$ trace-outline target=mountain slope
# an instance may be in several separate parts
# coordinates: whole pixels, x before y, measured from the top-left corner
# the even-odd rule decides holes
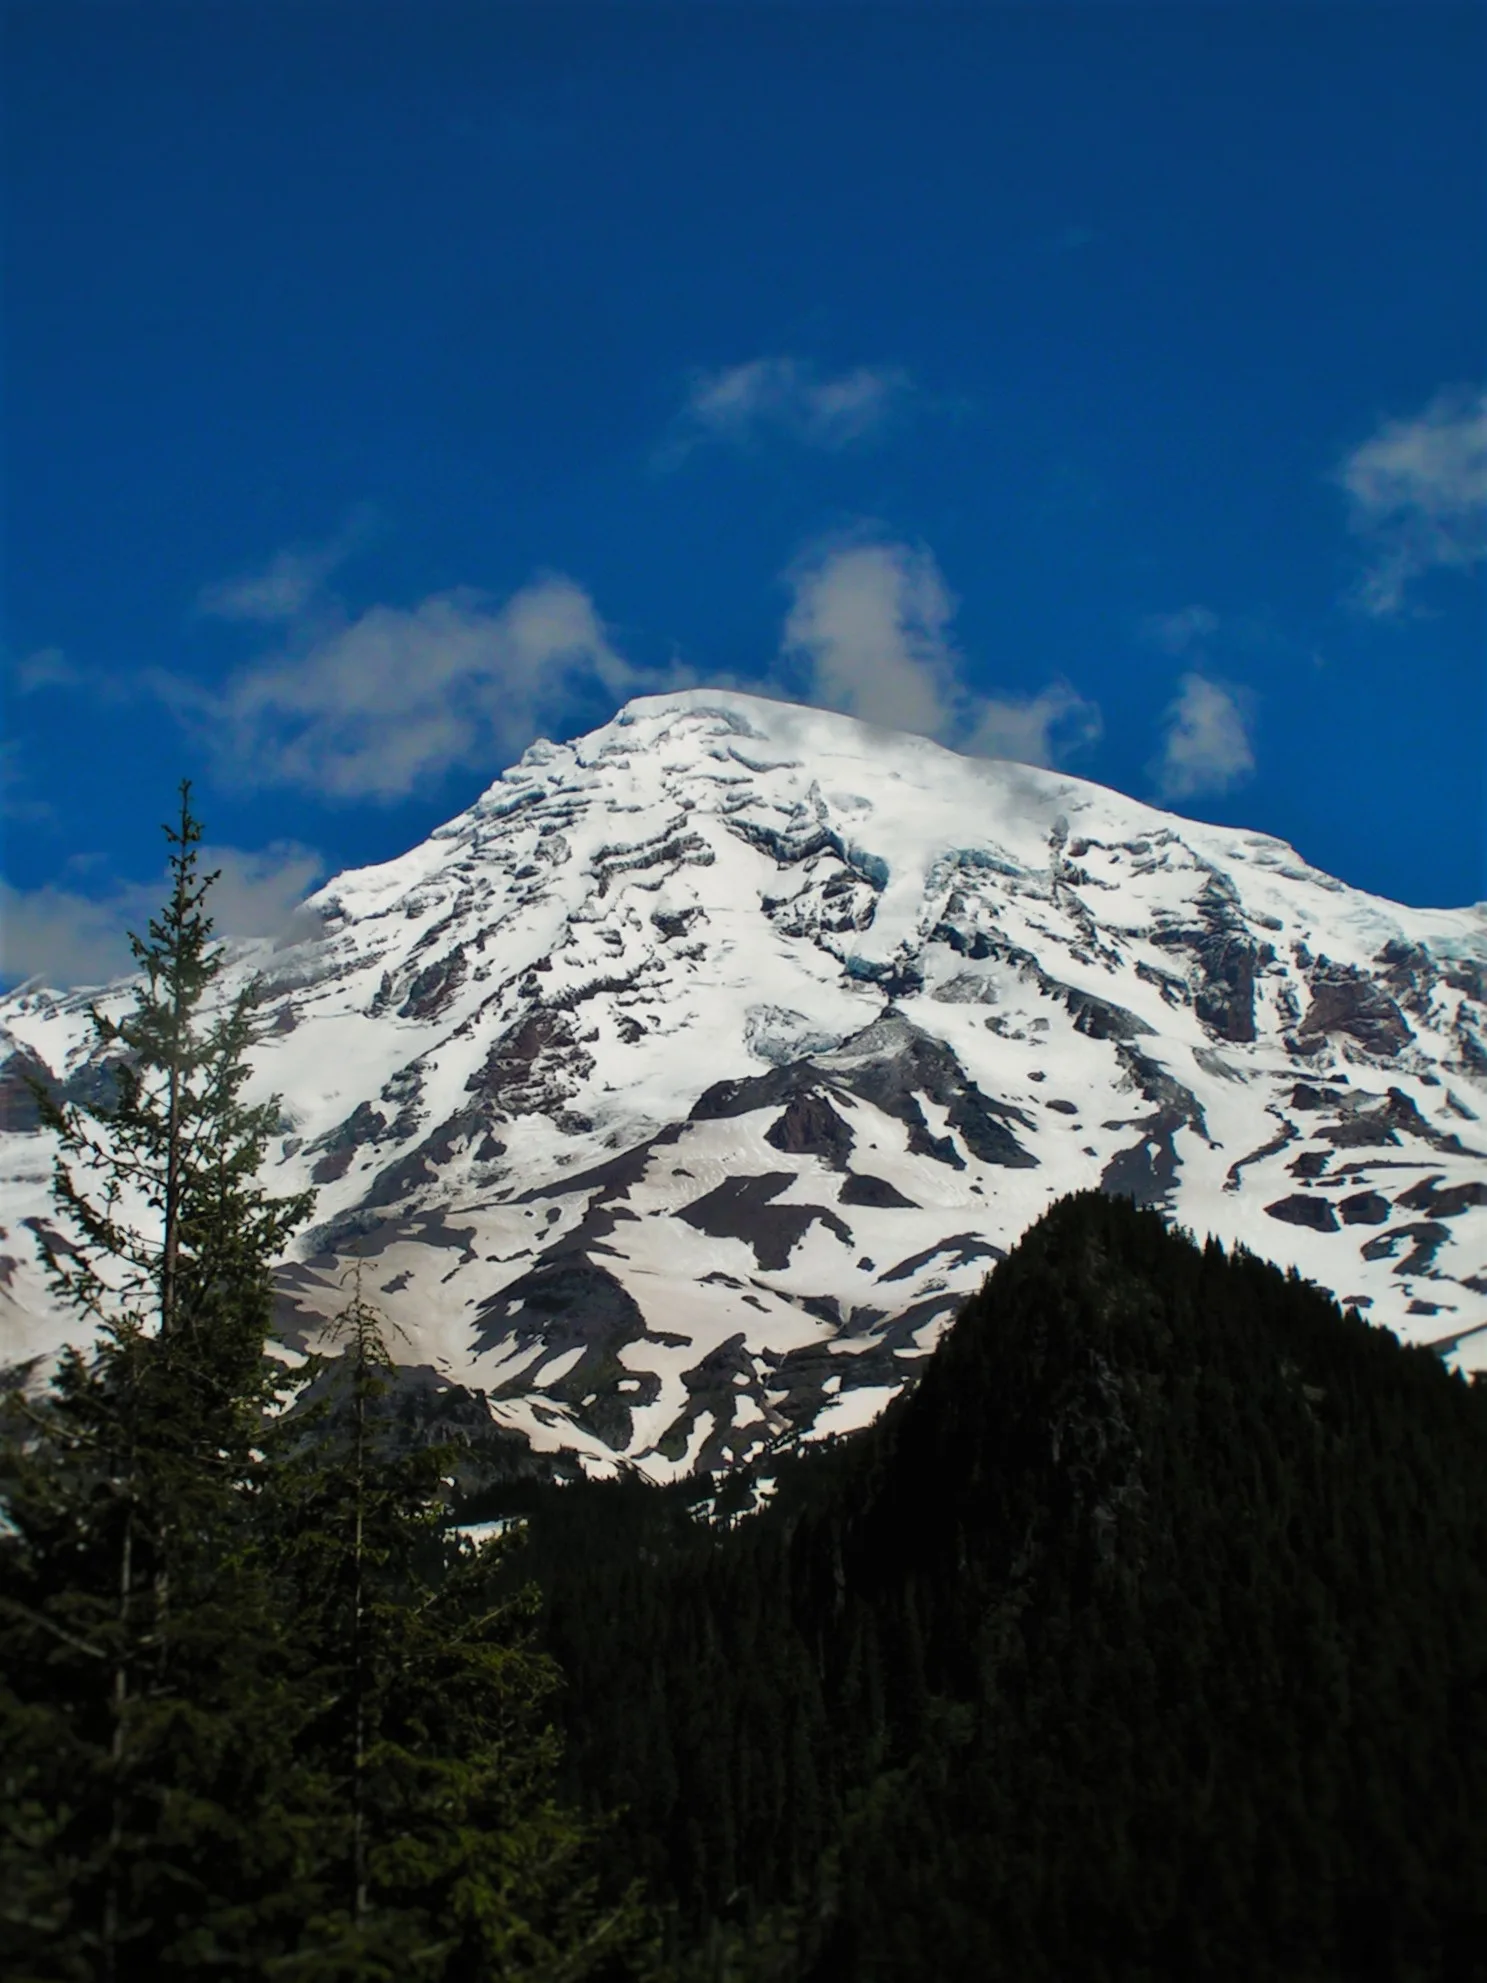
[[[340,876],[311,901],[317,926],[291,944],[242,946],[229,977],[264,976],[263,1086],[285,1096],[275,1178],[320,1186],[319,1222],[282,1273],[286,1323],[306,1331],[338,1301],[345,1262],[356,1252],[429,1385],[482,1391],[499,1423],[602,1468],[626,1456],[657,1477],[731,1463],[798,1429],[843,1430],[868,1421],[922,1361],[959,1301],[1056,1196],[1091,1186],[1159,1205],[1187,1226],[1293,1265],[1399,1333],[1475,1364],[1487,1354],[1487,913],[1408,910],[1344,887],[1272,839],[1189,823],[1075,778],[956,754],[837,716],[722,691],[636,700],[603,729],[565,746],[538,743],[471,808],[400,860]],[[0,1219],[9,1233],[9,1359],[57,1341],[20,1228],[46,1211],[44,1140],[26,1126],[24,1069],[85,1095],[108,1077],[86,1054],[86,998],[26,990],[0,1003],[12,1131],[0,1143]]]

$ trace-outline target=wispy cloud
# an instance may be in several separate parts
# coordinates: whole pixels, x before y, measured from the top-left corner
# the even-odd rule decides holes
[[[720,678],[675,660],[667,669],[639,668],[618,651],[589,593],[564,573],[542,574],[503,601],[469,587],[434,594],[408,608],[377,604],[354,615],[322,588],[310,599],[299,564],[281,584],[287,552],[260,574],[259,617],[295,610],[279,641],[217,686],[158,670],[144,682],[212,756],[223,779],[247,786],[290,786],[332,802],[394,803],[462,766],[493,774],[545,728],[567,732],[575,719],[630,697]],[[762,686],[971,750],[1046,765],[1061,761],[1102,734],[1101,712],[1063,679],[1033,694],[1004,696],[973,689],[950,630],[957,604],[928,549],[886,539],[866,526],[816,544],[785,574],[793,595],[776,673]]]
[[[1051,766],[1096,743],[1103,733],[1103,718],[1097,705],[1081,696],[1067,681],[1058,678],[1033,697],[988,698],[976,705],[975,725],[964,747],[975,755],[1013,759],[1026,764]]]
[[[201,857],[203,870],[218,874],[208,901],[218,934],[226,938],[295,936],[302,924],[315,921],[307,911],[301,916],[303,899],[325,875],[325,861],[315,850],[293,841],[276,841],[256,852],[205,844]],[[162,897],[159,882],[148,893],[152,914]]]
[[[224,775],[246,784],[287,784],[335,800],[397,801],[455,766],[481,767],[491,775],[529,743],[543,722],[583,699],[602,694],[612,701],[649,685],[615,650],[588,594],[570,577],[542,575],[500,604],[467,587],[431,596],[409,609],[377,605],[244,667],[221,691],[209,691],[175,677],[157,677],[157,689],[215,752]]]
[[[837,373],[824,373],[811,363],[789,356],[768,356],[717,370],[701,370],[692,375],[684,404],[661,451],[660,465],[674,467],[703,442],[720,442],[747,447],[772,432],[810,447],[838,450],[880,431],[914,391],[909,373],[892,365],[865,365]]]
[[[1435,568],[1465,570],[1487,557],[1487,389],[1474,387],[1443,390],[1418,416],[1384,421],[1372,435],[1346,457],[1333,474],[1349,498],[1351,528],[1369,544],[1369,561],[1355,598],[1368,614],[1382,618],[1402,611],[1410,584]]]
[[[48,690],[71,690],[85,685],[85,673],[67,658],[62,649],[52,646],[34,651],[16,662],[10,671],[11,685],[16,693],[25,696]]]
[[[34,756],[17,737],[0,738],[0,819],[18,824],[54,825],[60,817],[53,801],[37,796],[37,778]]]
[[[1098,709],[1063,682],[1054,682],[1034,697],[989,697],[968,687],[964,662],[948,631],[957,604],[928,549],[897,542],[848,539],[818,546],[786,574],[795,596],[784,627],[782,662],[788,677],[802,685],[806,699],[886,727],[915,731],[982,755],[1014,757],[1029,763],[1048,765],[1098,737],[1102,725]]]
[[[37,793],[39,752],[19,735],[12,734],[0,740],[0,820],[16,824],[53,825],[59,817],[55,804]],[[18,700],[49,691],[70,692],[93,687],[82,671],[74,666],[59,647],[51,646],[34,651],[18,659],[3,657],[4,692]]]
[[[1167,710],[1162,754],[1153,769],[1161,796],[1171,801],[1228,791],[1253,773],[1255,766],[1247,695],[1199,674],[1189,672],[1180,679],[1178,695]]]
[[[1218,615],[1206,606],[1195,604],[1175,611],[1150,615],[1140,623],[1139,632],[1146,643],[1170,655],[1181,656],[1201,645],[1218,631],[1220,623]]]
[[[365,541],[371,522],[371,512],[364,508],[356,510],[343,528],[325,544],[281,549],[264,566],[203,587],[196,600],[197,612],[208,617],[261,624],[289,623],[299,618],[316,599],[331,574]]]
[[[164,873],[153,882],[127,884],[98,897],[53,884],[21,891],[0,880],[0,982],[17,983],[35,979],[55,988],[105,983],[132,968],[127,932],[143,930],[163,899],[170,881]],[[304,894],[324,874],[324,862],[311,850],[293,842],[279,842],[256,852],[209,846],[202,849],[203,870],[220,872],[208,902],[220,937],[245,938],[292,934]]]

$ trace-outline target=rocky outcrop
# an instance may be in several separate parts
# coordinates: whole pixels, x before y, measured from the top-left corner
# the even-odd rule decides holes
[[[1431,1272],[1437,1252],[1450,1235],[1449,1227],[1436,1221],[1425,1220],[1408,1223],[1392,1229],[1365,1244],[1361,1250],[1363,1259],[1370,1261],[1394,1259],[1393,1272],[1399,1276],[1422,1276]],[[1400,1247],[1408,1242],[1412,1250],[1403,1257],[1395,1259]]]
[[[1032,1126],[1032,1118],[1020,1107],[990,1099],[968,1075],[949,1046],[914,1027],[896,1008],[890,1006],[876,1022],[817,1060],[850,1091],[908,1125],[910,1150],[962,1169],[963,1163],[950,1136],[933,1136],[924,1114],[921,1096],[945,1110],[948,1128],[960,1134],[968,1151],[981,1162],[1014,1169],[1037,1167],[1037,1158],[1019,1143],[1011,1125]]]
[[[564,1124],[573,1120],[566,1106],[578,1093],[595,1065],[592,1056],[580,1042],[571,1010],[541,1006],[522,1017],[493,1044],[480,1068],[465,1083],[486,1122],[503,1123],[525,1114],[544,1114]]]
[[[1100,1178],[1100,1188],[1109,1195],[1130,1197],[1139,1205],[1163,1205],[1169,1202],[1181,1167],[1174,1136],[1184,1127],[1210,1142],[1203,1110],[1195,1095],[1158,1062],[1122,1041],[1114,1049],[1131,1087],[1153,1106],[1153,1113],[1133,1118],[1113,1118],[1106,1121],[1106,1128],[1136,1128],[1141,1140],[1110,1158]]]
[[[765,1142],[786,1154],[812,1154],[822,1157],[832,1168],[843,1169],[853,1146],[853,1131],[822,1093],[804,1088],[793,1095],[783,1112],[765,1133]]]
[[[1436,1220],[1459,1217],[1469,1209],[1487,1205],[1487,1182],[1475,1180],[1443,1188],[1443,1178],[1436,1176],[1424,1180],[1398,1195],[1394,1202],[1396,1207],[1421,1212]]]
[[[782,1431],[788,1422],[769,1398],[759,1360],[749,1348],[741,1331],[710,1350],[699,1362],[681,1373],[687,1399],[685,1407],[657,1441],[655,1452],[674,1463],[684,1457],[700,1425],[706,1433],[694,1460],[695,1472],[723,1472],[758,1451],[761,1429],[768,1435]],[[747,1420],[741,1424],[743,1408],[747,1408]]]
[[[52,1072],[34,1051],[23,1045],[13,1043],[0,1059],[0,1132],[29,1133],[39,1128],[40,1122],[36,1089],[56,1098],[60,1086]]]
[[[1049,981],[1049,987],[1068,1007],[1077,1032],[1091,1039],[1129,1042],[1144,1037],[1154,1037],[1156,1029],[1124,1007],[1089,992]]]
[[[1321,1195],[1294,1194],[1265,1206],[1266,1215],[1280,1222],[1307,1227],[1320,1232],[1335,1232],[1338,1228],[1338,1222],[1332,1203]]]
[[[839,1194],[838,1203],[844,1206],[858,1206],[882,1209],[918,1209],[914,1203],[885,1179],[869,1174],[853,1173],[848,1177]]]
[[[468,972],[468,966],[463,946],[457,944],[448,952],[434,959],[413,974],[398,1010],[400,1018],[426,1021],[448,1008]]]
[[[851,1230],[831,1209],[813,1204],[772,1202],[795,1180],[793,1171],[730,1178],[704,1196],[681,1208],[676,1216],[710,1237],[740,1239],[753,1249],[760,1272],[785,1268],[795,1247],[810,1226],[818,1221],[846,1242],[851,1242]]]
[[[1162,948],[1187,953],[1195,1013],[1212,1037],[1234,1043],[1248,1043],[1256,1039],[1255,986],[1258,967],[1274,953],[1269,945],[1258,945],[1251,934],[1232,880],[1213,869],[1193,905],[1200,917],[1197,927],[1181,923],[1157,927],[1151,940]]]
[[[1364,1190],[1350,1195],[1338,1202],[1338,1209],[1344,1222],[1350,1224],[1380,1225],[1386,1222],[1391,1215],[1391,1207],[1388,1199],[1375,1190]]]
[[[570,1409],[575,1421],[617,1451],[631,1444],[634,1408],[654,1401],[660,1386],[654,1375],[634,1373],[620,1361],[620,1351],[648,1336],[645,1317],[632,1296],[611,1270],[583,1256],[565,1254],[539,1265],[480,1302],[477,1311],[478,1343],[482,1351],[529,1352],[517,1369],[497,1387],[495,1396],[544,1394]],[[547,1381],[549,1366],[564,1361],[563,1374]]]
[[[318,1140],[316,1147],[320,1153],[311,1171],[311,1179],[317,1185],[333,1182],[345,1174],[358,1150],[381,1140],[388,1127],[387,1117],[369,1102],[362,1101],[348,1117],[325,1137]]]
[[[1331,965],[1323,958],[1311,978],[1311,999],[1297,1029],[1298,1046],[1306,1052],[1324,1036],[1346,1036],[1373,1055],[1389,1059],[1411,1043],[1414,1036],[1397,1003],[1383,986],[1354,968]]]

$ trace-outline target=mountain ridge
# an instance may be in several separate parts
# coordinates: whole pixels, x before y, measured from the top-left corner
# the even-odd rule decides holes
[[[310,899],[311,934],[234,947],[227,983],[263,978],[260,1091],[283,1093],[285,1122],[269,1175],[320,1190],[317,1221],[279,1277],[289,1340],[310,1340],[356,1256],[431,1387],[483,1394],[496,1425],[600,1471],[628,1463],[659,1477],[742,1462],[781,1440],[864,1424],[911,1378],[962,1298],[1056,1196],[1098,1186],[1294,1267],[1403,1335],[1474,1368],[1487,1354],[1487,912],[1410,910],[1348,888],[1272,837],[1193,823],[1066,774],[957,754],[839,716],[722,690],[640,698],[587,738],[535,745],[468,809],[398,860],[338,876]],[[86,1097],[108,1078],[85,1044],[87,996],[24,988],[0,1002],[0,1091],[12,1098],[0,1154],[7,1362],[48,1349],[60,1336],[19,1237],[27,1221],[47,1217],[44,1145],[15,1104],[28,1071]]]

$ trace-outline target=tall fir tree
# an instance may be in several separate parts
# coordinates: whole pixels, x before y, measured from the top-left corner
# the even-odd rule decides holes
[[[309,1208],[309,1195],[275,1198],[258,1181],[278,1102],[247,1103],[255,988],[224,999],[188,785],[182,787],[167,906],[133,947],[142,977],[125,1018],[93,1012],[94,1048],[110,1070],[112,1097],[91,1110],[38,1095],[58,1143],[53,1193],[60,1227],[42,1241],[54,1291],[97,1336],[64,1356],[45,1395],[10,1397],[0,1476],[0,1963],[8,1983],[143,1983],[221,1973],[307,1983],[552,1983],[635,1975],[646,1959],[635,1896],[603,1901],[587,1874],[591,1833],[558,1804],[549,1705],[558,1675],[531,1643],[532,1600],[495,1594],[490,1561],[446,1530],[442,1452],[395,1450],[382,1407],[393,1372],[381,1318],[356,1287],[330,1332],[343,1353],[307,1359],[292,1376],[269,1353],[273,1262]]]
[[[505,1591],[490,1545],[479,1551],[447,1528],[444,1474],[452,1456],[440,1446],[401,1447],[388,1403],[394,1372],[383,1315],[365,1298],[358,1262],[348,1301],[327,1332],[341,1354],[322,1363],[302,1434],[292,1418],[279,1431],[298,1451],[277,1472],[278,1554],[288,1580],[300,1659],[320,1705],[298,1742],[304,1790],[319,1806],[313,1863],[305,1866],[301,1938],[274,1973],[309,1983],[398,1983],[422,1978],[517,1983],[635,1974],[645,1963],[642,1911],[634,1891],[606,1900],[590,1876],[592,1829],[557,1802],[557,1748],[549,1711],[560,1675],[533,1643],[536,1593]]]
[[[260,1470],[256,1444],[280,1368],[264,1355],[272,1315],[271,1267],[312,1200],[271,1195],[257,1175],[278,1119],[277,1101],[247,1102],[256,987],[222,998],[223,958],[205,902],[216,876],[200,869],[200,829],[184,782],[170,841],[170,898],[131,948],[141,973],[131,1009],[120,1019],[92,1011],[94,1054],[106,1066],[111,1095],[89,1108],[39,1090],[42,1117],[57,1139],[53,1195],[59,1229],[43,1228],[42,1250],[53,1289],[96,1339],[67,1352],[43,1398],[12,1397],[4,1469],[8,1529],[0,1562],[0,1646],[7,1759],[0,1847],[0,1943],[13,1976],[125,1978],[189,1970],[240,1942],[259,1842],[244,1829],[276,1764],[286,1765],[293,1722],[270,1677],[283,1626],[250,1529]]]

